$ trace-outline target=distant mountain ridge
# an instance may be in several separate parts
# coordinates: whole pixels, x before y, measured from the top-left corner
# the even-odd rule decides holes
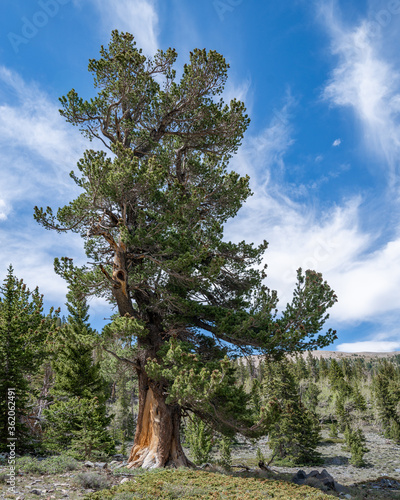
[[[314,357],[323,358],[333,358],[337,359],[357,357],[362,357],[370,359],[371,358],[380,358],[389,357],[393,356],[400,355],[400,351],[384,352],[361,352],[353,353],[349,352],[335,351],[319,350],[317,351],[311,351],[311,353]],[[308,352],[303,353],[303,357],[308,355]]]
[[[364,358],[369,360],[376,359],[381,359],[387,357],[393,357],[399,355],[400,357],[400,351],[384,352],[364,352],[352,353],[337,351],[318,350],[316,351],[307,351],[302,353],[301,355],[305,360],[307,357],[309,352],[311,352],[311,355],[319,359],[323,358],[326,359],[336,359],[338,360],[346,358],[347,359],[354,359],[358,357]],[[255,355],[244,358],[238,358],[243,360],[247,359],[246,363],[251,359],[252,364],[256,369],[263,355]],[[288,357],[291,359],[295,359],[297,355],[292,355]]]

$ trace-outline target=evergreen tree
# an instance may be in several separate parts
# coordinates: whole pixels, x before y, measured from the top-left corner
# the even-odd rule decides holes
[[[319,399],[320,390],[316,384],[311,381],[305,381],[300,384],[300,390],[301,400],[305,407],[313,412],[315,412],[317,408]]]
[[[185,431],[185,441],[189,449],[194,462],[199,465],[206,463],[210,460],[210,456],[212,447],[213,432],[209,426],[197,416],[193,416],[187,420]]]
[[[367,407],[366,399],[365,398],[361,392],[361,391],[357,383],[353,383],[351,391],[351,398],[355,409],[360,411],[362,412],[366,411]]]
[[[308,350],[329,345],[335,337],[335,331],[319,334],[336,297],[321,275],[313,271],[299,272],[293,302],[278,316],[277,295],[264,284],[265,269],[259,267],[268,244],[264,241],[259,247],[243,242],[235,244],[223,240],[223,228],[227,220],[235,215],[250,194],[249,179],[227,169],[229,160],[237,151],[249,122],[243,103],[234,99],[226,105],[221,97],[227,78],[228,64],[216,51],[193,50],[178,82],[173,66],[177,56],[175,50],[160,51],[150,60],[137,49],[132,35],[113,31],[110,46],[101,48],[100,58],[88,62],[99,94],[85,102],[74,89],[61,99],[62,114],[72,125],[77,125],[89,139],[99,139],[112,156],[103,151],[87,150],[78,165],[80,174],[71,174],[82,193],[54,215],[50,208],[34,210],[36,219],[48,229],[78,232],[85,240],[85,249],[92,265],[78,268],[67,257],[55,262],[56,271],[87,294],[99,294],[117,305],[121,321],[136,339],[137,351],[133,362],[138,372],[139,408],[134,446],[129,459],[130,467],[188,464],[180,443],[179,431],[183,407],[218,426],[230,426],[249,435],[262,430],[260,423],[253,427],[245,395],[225,373],[231,369],[229,360],[224,360],[228,346],[230,355],[237,355],[239,349],[248,353],[256,350],[281,358],[285,353]],[[185,374],[176,375],[176,366],[183,362],[192,365]],[[203,330],[212,335],[204,340]],[[157,413],[160,424],[152,418]]]
[[[364,456],[369,450],[365,445],[366,443],[366,439],[361,429],[354,430],[347,424],[344,434],[345,444],[342,449],[352,452],[351,453],[350,463],[357,467],[361,467],[365,465]]]
[[[321,378],[325,378],[328,375],[329,371],[329,365],[325,358],[321,357],[321,358],[319,361],[319,375]]]
[[[5,280],[0,289],[0,451],[10,451],[7,447],[8,439],[16,439],[18,454],[31,446],[31,437],[27,425],[32,417],[36,417],[32,408],[37,396],[33,393],[28,379],[37,374],[47,354],[46,349],[46,340],[49,333],[55,326],[51,311],[47,318],[43,314],[43,299],[37,288],[31,293],[22,280],[17,279],[14,275],[12,266],[10,266]]]
[[[102,358],[100,362],[102,376],[107,381],[110,388],[111,395],[107,402],[109,411],[113,418],[110,424],[110,429],[114,439],[122,441],[130,440],[134,437],[137,412],[137,396],[138,392],[136,374],[130,365],[119,361],[108,355]],[[120,357],[124,358],[125,350],[116,348],[115,351],[119,353]]]
[[[312,355],[311,351],[308,351],[307,356],[307,368],[309,373],[311,377],[314,382],[317,382],[319,378],[319,370],[318,361],[316,357]]]
[[[295,360],[294,367],[296,376],[299,381],[302,379],[307,379],[309,375],[307,364],[302,355],[298,355]]]
[[[329,436],[332,438],[338,438],[338,427],[336,423],[334,421],[330,426]]]
[[[339,363],[334,359],[331,359],[329,366],[329,370],[328,375],[330,383],[333,389],[339,389],[339,387],[343,387],[344,383],[344,375]]]
[[[373,380],[373,389],[376,406],[381,421],[385,436],[394,440],[400,443],[400,368],[385,359],[379,366],[376,374]]]
[[[279,416],[270,428],[269,437],[269,446],[280,459],[285,459],[297,464],[318,462],[320,458],[316,448],[320,439],[320,426],[315,414],[303,406],[299,394],[299,388],[290,366],[286,361],[277,363],[269,363],[266,377],[263,387],[264,404],[271,402],[277,404]]]
[[[218,445],[220,456],[219,463],[224,467],[229,470],[232,465],[232,447],[233,441],[231,437],[229,436],[222,435],[218,441]]]
[[[67,322],[58,332],[57,338],[53,344],[54,355],[52,361],[52,365],[55,375],[55,382],[52,394],[61,396],[92,397],[96,396],[100,402],[104,402],[106,398],[105,389],[105,383],[100,374],[100,364],[93,361],[93,352],[97,342],[96,333],[90,326],[88,312],[89,308],[84,298],[72,291],[67,294],[67,306],[69,313]]]
[[[115,324],[111,323],[104,328],[101,335],[101,349],[98,353],[101,371],[101,375],[108,383],[110,395],[108,402],[109,413],[113,415],[113,419],[110,425],[110,429],[115,440],[124,441],[130,440],[134,437],[138,410],[138,384],[134,362],[130,361],[136,356],[136,347],[132,344],[132,340],[130,336],[126,331],[122,332],[115,328]]]
[[[53,344],[53,358],[52,362],[55,375],[55,384],[52,391],[55,400],[45,412],[47,422],[45,435],[47,447],[58,451],[61,449],[68,450],[78,458],[88,458],[95,452],[109,452],[113,450],[113,443],[106,429],[112,418],[106,416],[106,385],[100,374],[100,364],[93,361],[93,351],[96,340],[96,333],[89,325],[88,307],[84,298],[71,289],[67,296],[68,300],[67,306],[70,314],[67,322],[58,332],[57,338]]]

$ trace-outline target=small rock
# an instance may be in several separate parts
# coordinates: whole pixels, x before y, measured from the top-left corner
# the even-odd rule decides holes
[[[96,462],[98,463],[94,463],[94,466],[98,468],[105,469],[107,468],[108,464],[106,463]]]
[[[304,484],[305,481],[307,477],[306,473],[302,470],[299,470],[292,478],[292,482],[293,482],[296,484]]]
[[[349,494],[346,494],[344,497],[349,500],[353,499],[351,498],[353,497]]]
[[[93,468],[94,466],[94,464],[92,462],[88,461],[83,464],[85,467]]]
[[[292,483],[293,482],[300,485],[304,484],[308,484],[307,480],[312,479],[324,486],[328,489],[335,490],[335,482],[332,476],[325,469],[320,473],[316,470],[311,471],[308,475],[303,470],[299,470],[296,474],[292,479]]]
[[[39,495],[39,496],[42,495],[42,491],[37,489],[32,489],[31,492],[32,494]]]
[[[129,479],[127,478],[123,478],[120,482],[120,484],[123,484],[129,481]]]

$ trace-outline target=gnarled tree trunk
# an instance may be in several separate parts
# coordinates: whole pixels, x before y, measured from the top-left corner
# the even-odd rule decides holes
[[[151,468],[170,466],[194,466],[184,455],[180,440],[181,409],[179,405],[168,405],[165,401],[167,396],[160,383],[149,380],[146,373],[145,366],[147,359],[156,357],[156,353],[159,348],[162,329],[161,324],[161,319],[153,315],[152,321],[149,322],[149,332],[146,338],[142,340],[138,339],[138,346],[142,351],[137,362],[137,370],[139,386],[139,409],[134,443],[128,461],[128,468],[136,467]],[[120,315],[135,316],[136,312],[133,308],[127,279],[126,252],[124,244],[120,242],[115,253],[113,274],[112,278],[108,277],[113,283],[113,292],[117,302]],[[136,302],[145,309],[148,301],[146,294],[137,292]]]
[[[166,398],[158,384],[150,382],[145,373],[139,372],[139,411],[135,439],[128,461],[128,468],[134,467],[153,468],[169,466],[194,466],[187,458],[183,451],[180,440],[181,408],[177,405],[169,405],[164,402]]]

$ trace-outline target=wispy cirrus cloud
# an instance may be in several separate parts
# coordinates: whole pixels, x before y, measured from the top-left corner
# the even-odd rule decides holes
[[[99,12],[102,20],[103,26],[109,34],[114,29],[118,29],[121,31],[126,31],[134,35],[139,48],[142,48],[144,52],[147,56],[153,56],[159,48],[158,37],[158,17],[155,0],[91,0]]]
[[[381,35],[379,31],[371,30],[371,22],[366,18],[362,20],[356,25],[347,25],[340,17],[340,11],[338,5],[334,0],[320,4],[319,9],[320,16],[331,39],[331,54],[338,59],[323,92],[323,97],[332,104],[341,107],[347,107],[351,109],[359,122],[367,150],[374,153],[378,159],[383,160],[382,165],[387,169],[391,183],[394,184],[399,173],[400,135],[400,73],[390,60],[386,58],[387,54],[382,50]]]
[[[16,73],[0,65],[0,143],[1,147],[0,158],[3,165],[10,165],[0,170],[0,198],[2,202],[0,209],[4,219],[10,212],[15,202],[39,199],[48,191],[57,196],[74,186],[67,174],[73,168],[85,147],[83,139],[77,130],[67,125],[64,119],[59,115],[57,101],[52,99],[33,82],[26,82]]]
[[[374,325],[377,331],[381,328],[383,315],[397,315],[400,308],[400,300],[396,291],[400,277],[400,228],[389,241],[379,244],[379,231],[370,232],[363,227],[362,220],[368,213],[362,195],[356,194],[348,199],[338,200],[335,205],[323,208],[314,205],[310,198],[301,203],[293,198],[290,184],[285,183],[284,171],[291,166],[287,164],[286,156],[294,142],[295,130],[289,115],[294,114],[293,103],[288,102],[275,115],[267,127],[258,135],[245,138],[244,144],[231,165],[241,173],[249,173],[254,194],[245,204],[237,217],[227,225],[226,237],[235,241],[244,239],[259,244],[264,238],[270,242],[265,257],[268,267],[267,284],[278,292],[282,309],[291,299],[298,267],[320,271],[338,295],[339,300],[331,312],[331,325],[338,329],[366,321]],[[368,347],[374,350],[389,346],[381,342],[392,342],[392,348],[397,341],[390,338],[379,338],[379,342]],[[378,342],[373,336],[369,342]]]
[[[34,82],[24,81],[18,73],[0,65],[0,162],[2,166],[0,170],[0,250],[1,276],[5,276],[7,265],[12,264],[18,277],[23,279],[31,289],[38,286],[46,299],[61,306],[65,300],[66,284],[53,272],[53,257],[65,255],[75,256],[83,261],[84,253],[76,235],[58,235],[40,228],[33,218],[33,206],[38,205],[51,205],[55,208],[66,203],[76,192],[75,185],[68,175],[84,150],[84,142],[77,130],[65,123],[64,119],[59,115],[57,101],[52,98]]]

